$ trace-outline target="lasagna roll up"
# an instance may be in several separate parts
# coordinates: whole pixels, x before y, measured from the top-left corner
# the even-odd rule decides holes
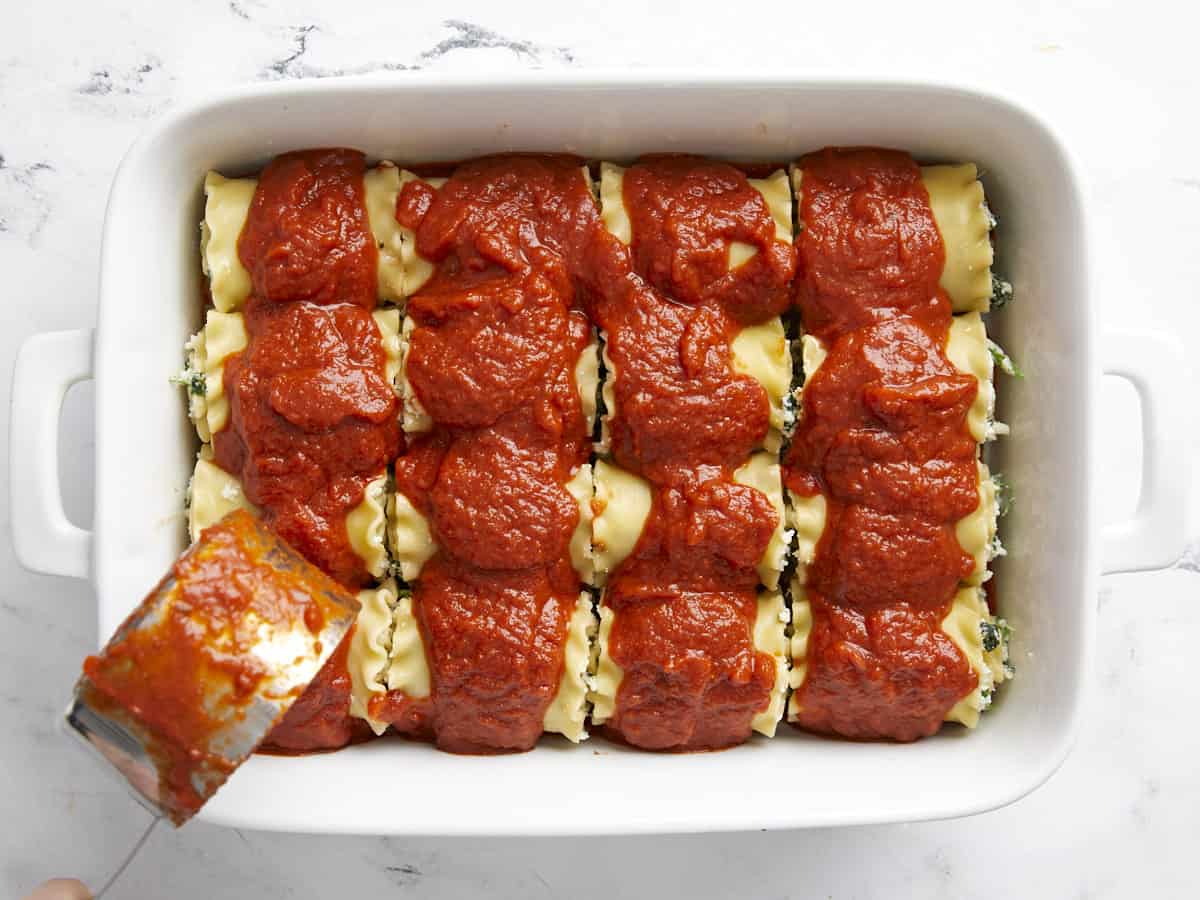
[[[598,354],[595,336],[575,297],[585,248],[574,241],[570,223],[583,227],[599,218],[586,169],[570,158],[516,155],[463,163],[448,179],[422,179],[404,171],[397,216],[402,235],[408,300],[401,338],[400,390],[409,449],[397,463],[387,531],[392,555],[411,590],[393,609],[390,657],[364,710],[370,725],[424,737],[453,752],[510,752],[530,749],[544,731],[578,741],[586,737],[586,676],[595,620],[586,586],[594,577],[591,554],[592,470],[588,460],[597,396]]]
[[[205,205],[204,218],[201,224],[201,264],[208,281],[213,305],[219,312],[228,313],[240,309],[252,292],[251,276],[239,252],[239,239],[248,218],[258,185],[258,178],[227,178],[216,172],[209,172],[204,181]],[[384,161],[360,173],[362,203],[365,208],[370,235],[376,247],[375,278],[379,303],[398,303],[414,289],[405,282],[405,273],[413,268],[405,266],[403,230],[394,216],[397,196],[402,186],[401,170],[391,163]]]
[[[750,642],[754,652],[772,660],[776,680],[770,685],[768,705],[754,714],[749,725],[755,731],[772,737],[782,714],[788,683],[787,643],[785,635],[789,614],[777,585],[787,546],[783,523],[783,502],[778,463],[769,453],[758,452],[733,475],[737,482],[764,492],[776,512],[776,528],[756,568],[765,586],[754,595]],[[595,465],[595,498],[593,502],[592,538],[596,580],[601,585],[635,553],[653,511],[654,489],[650,483],[601,458]],[[610,650],[615,612],[606,595],[602,593],[599,631],[592,664],[592,722],[603,726],[614,714],[624,672],[614,660]]]
[[[201,447],[189,489],[188,526],[190,539],[196,540],[201,530],[213,524],[235,508],[245,508],[260,514],[264,511],[246,496],[240,475],[229,472],[215,461],[212,436],[221,434],[229,424],[229,401],[225,394],[224,379],[225,362],[245,351],[247,340],[242,314],[210,310],[204,327],[189,343],[190,369],[202,379],[206,391],[200,395],[205,402],[194,419],[198,432],[208,439]],[[360,501],[344,515],[345,538],[366,577],[380,578],[387,574],[389,561],[385,538],[388,477],[386,469],[367,479]],[[394,309],[377,309],[370,314],[377,333],[373,337],[384,357],[382,376],[388,385],[394,384],[399,368],[399,312]]]
[[[925,197],[915,198],[935,227],[942,246],[941,259],[935,263],[938,286],[948,298],[954,313],[987,313],[990,308],[994,290],[992,274],[993,250],[990,233],[994,223],[975,164],[936,165],[919,167],[919,181]],[[798,164],[791,168],[792,184],[798,207],[804,208],[804,165]],[[801,217],[798,224],[802,230],[805,224]]]
[[[603,583],[592,689],[593,721],[621,740],[648,750],[712,749],[745,741],[754,730],[771,736],[782,713],[787,681],[786,607],[777,589],[788,543],[777,453],[787,426],[790,356],[781,320],[795,263],[791,248],[791,196],[785,172],[753,180],[731,166],[687,157],[650,157],[627,169],[603,163],[600,190],[604,223],[630,273],[627,291],[604,294],[593,312],[605,336],[602,447],[612,458],[597,462],[593,548],[599,582]]]
[[[782,321],[779,314],[754,317],[752,312],[747,321],[734,321],[730,327],[728,364],[735,373],[754,379],[761,385],[769,405],[769,428],[761,439],[761,446],[776,454],[792,418],[790,396],[792,361]],[[633,241],[632,220],[624,197],[625,169],[612,163],[601,163],[600,191],[603,221],[607,230],[627,247]],[[792,241],[792,199],[786,173],[781,170],[764,179],[745,178],[741,179],[760,197],[772,224],[775,242],[784,246]],[[717,262],[715,273],[706,273],[718,289],[725,284],[727,295],[737,295],[728,285],[736,286],[755,274],[744,268],[760,252],[757,245],[730,235],[717,252],[725,263]],[[619,380],[619,371],[605,343],[604,362],[607,377],[603,386],[606,414],[602,422],[601,452],[606,452],[611,444],[607,426],[617,411],[615,386]],[[670,295],[669,285],[664,285],[664,291]]]
[[[954,316],[942,346],[946,361],[958,372],[976,379],[976,393],[966,413],[966,424],[972,439],[980,445],[1008,433],[1008,427],[994,418],[995,391],[993,382],[994,368],[983,321],[978,312]],[[956,537],[962,549],[976,561],[968,580],[974,584],[981,584],[985,578],[987,565],[1000,549],[995,543],[998,512],[996,486],[986,465],[979,462],[977,483],[978,504],[955,524]],[[826,501],[822,493],[806,495],[788,491],[788,522],[797,537],[796,557],[798,578],[802,585],[825,527]],[[827,345],[811,333],[800,337],[802,367],[806,382],[814,377],[828,354]],[[798,407],[804,407],[804,386],[798,389]]]
[[[995,483],[980,457],[981,445],[1007,430],[993,419],[992,362],[982,320],[991,292],[990,218],[973,165],[919,168],[908,156],[891,150],[827,150],[806,157],[792,170],[799,211],[797,298],[805,332],[800,342],[804,373],[796,429],[784,463],[790,520],[797,536],[797,568],[792,590],[791,686],[789,719],[800,727],[858,738],[914,739],[935,732],[944,719],[973,727],[1005,675],[1006,629],[981,598],[989,560],[997,552]]]

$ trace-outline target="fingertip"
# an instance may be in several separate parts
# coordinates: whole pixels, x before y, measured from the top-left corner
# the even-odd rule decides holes
[[[37,887],[25,900],[92,900],[92,894],[84,883],[76,879],[55,878],[45,882]]]

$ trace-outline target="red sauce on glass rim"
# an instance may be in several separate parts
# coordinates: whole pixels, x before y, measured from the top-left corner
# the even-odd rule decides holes
[[[786,484],[795,495],[826,497],[826,525],[807,575],[806,593],[814,613],[805,678],[794,699],[799,727],[853,738],[911,740],[936,732],[951,706],[976,687],[977,678],[959,648],[940,629],[961,580],[971,573],[974,563],[957,542],[954,524],[978,506],[977,448],[965,420],[978,388],[974,377],[958,372],[944,354],[952,313],[951,301],[939,284],[946,254],[918,168],[909,155],[891,150],[830,150],[804,157],[795,296],[806,330],[820,340],[829,354],[805,385],[802,414],[784,462]]]

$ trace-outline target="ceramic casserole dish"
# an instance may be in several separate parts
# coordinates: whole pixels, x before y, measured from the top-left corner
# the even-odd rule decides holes
[[[687,151],[734,159],[786,161],[827,144],[903,147],[922,161],[976,161],[999,220],[997,270],[1014,283],[1016,300],[988,326],[1027,374],[1002,383],[999,416],[1013,428],[993,457],[1018,494],[1003,535],[1010,555],[997,566],[998,607],[1013,625],[1016,677],[975,732],[954,729],[911,745],[833,741],[781,727],[780,735],[718,753],[660,755],[631,751],[595,738],[579,748],[547,739],[530,754],[463,758],[405,741],[384,739],[323,756],[253,758],[199,816],[229,826],[308,832],[507,835],[710,831],[888,822],[972,814],[1016,800],[1045,780],[1065,758],[1078,724],[1092,650],[1098,574],[1166,566],[1182,552],[1188,459],[1182,421],[1163,414],[1184,408],[1181,351],[1168,339],[1146,334],[1097,335],[1084,212],[1071,160],[1048,128],[1012,102],[937,85],[629,75],[571,77],[536,73],[498,79],[427,76],[319,80],[241,89],[163,117],[128,153],[113,183],[104,230],[97,329],[36,335],[23,346],[14,383],[12,482],[14,538],[20,560],[40,572],[91,579],[98,594],[100,635],[110,634],[187,543],[183,498],[197,447],[181,393],[167,378],[181,366],[181,347],[201,321],[198,234],[205,171],[248,172],[279,152],[314,146],[349,146],[396,162],[450,160],[514,149],[577,153],[588,158],[627,159],[648,151]],[[1141,395],[1144,445],[1141,501],[1133,520],[1101,529],[1096,520],[1097,397],[1102,371],[1127,376]],[[90,533],[67,522],[59,497],[56,448],[59,408],[68,385],[87,377],[96,379],[95,521]]]

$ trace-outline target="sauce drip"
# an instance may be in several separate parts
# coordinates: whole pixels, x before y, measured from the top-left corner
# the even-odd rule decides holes
[[[911,740],[934,733],[953,704],[976,687],[977,679],[959,648],[939,629],[961,579],[971,573],[974,563],[957,542],[954,525],[979,503],[976,448],[965,419],[978,390],[974,377],[957,372],[944,353],[952,315],[950,300],[938,284],[946,255],[917,165],[903,152],[870,150],[826,150],[804,159],[795,297],[807,331],[824,343],[829,355],[805,384],[802,414],[784,463],[786,484],[797,496],[826,496],[826,524],[806,579],[813,616],[806,677],[795,697],[799,726],[854,738]]]
[[[375,307],[377,251],[364,204],[365,157],[357,151],[334,149],[289,153],[276,158],[262,172],[238,245],[239,258],[252,277],[252,293],[242,309],[248,345],[224,364],[224,386],[230,409],[228,425],[212,437],[216,464],[239,478],[247,498],[261,509],[264,521],[315,565],[348,587],[369,586],[373,579],[348,539],[347,517],[364,499],[367,483],[381,476],[402,448],[395,393],[386,375],[386,353],[371,311]],[[268,743],[276,750],[329,749],[362,734],[362,724],[349,718],[349,684],[342,647]]]
[[[720,749],[748,739],[754,715],[769,704],[776,662],[754,646],[758,575],[756,569],[776,525],[776,513],[761,491],[734,483],[732,474],[762,442],[769,428],[769,402],[759,382],[731,370],[730,342],[742,326],[762,322],[786,308],[795,261],[791,245],[775,239],[775,223],[761,194],[733,166],[687,157],[649,157],[625,170],[622,199],[631,221],[628,274],[620,290],[605,290],[594,303],[593,316],[607,334],[607,350],[615,368],[612,450],[616,463],[652,482],[653,507],[633,552],[611,576],[603,601],[614,613],[609,652],[623,672],[614,712],[605,727],[611,734],[638,747],[661,750]],[[756,250],[746,263],[730,270],[730,251],[736,241]]]

